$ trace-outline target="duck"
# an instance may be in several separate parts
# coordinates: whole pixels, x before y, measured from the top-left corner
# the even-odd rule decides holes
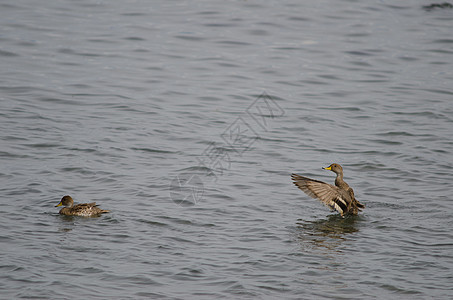
[[[59,214],[69,216],[82,216],[86,217],[102,215],[100,214],[105,213],[111,212],[108,210],[104,210],[99,208],[96,204],[96,202],[89,203],[85,203],[74,205],[74,201],[72,197],[66,194],[55,207],[64,206],[59,212]]]
[[[353,190],[343,179],[343,169],[341,165],[337,163],[333,163],[329,166],[322,169],[329,170],[336,173],[335,186],[324,182],[292,173],[291,177],[295,185],[309,196],[319,200],[330,208],[339,212],[343,218],[347,214],[356,215],[366,207],[356,199]]]

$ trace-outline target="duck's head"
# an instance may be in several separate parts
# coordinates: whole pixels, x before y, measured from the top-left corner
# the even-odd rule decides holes
[[[74,202],[72,198],[68,195],[67,195],[63,197],[59,203],[55,207],[63,206],[68,207],[72,207]]]
[[[334,163],[329,166],[322,169],[328,170],[332,170],[331,171],[337,174],[342,174],[343,170],[341,166],[342,165],[336,164],[338,163]]]

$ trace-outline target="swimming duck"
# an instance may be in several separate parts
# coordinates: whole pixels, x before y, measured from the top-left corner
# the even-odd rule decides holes
[[[65,195],[61,200],[55,207],[64,206],[59,212],[59,214],[70,216],[86,216],[86,217],[99,215],[103,213],[108,213],[110,210],[103,210],[96,206],[96,202],[89,203],[85,203],[74,205],[73,199],[69,195]]]
[[[337,210],[343,218],[345,214],[350,214],[357,215],[365,206],[355,199],[353,190],[343,179],[343,170],[340,164],[333,163],[328,167],[322,168],[336,173],[335,186],[329,184],[324,182],[312,179],[296,174],[292,174],[291,178],[292,178],[294,184],[308,195],[311,197],[319,200],[331,208]]]

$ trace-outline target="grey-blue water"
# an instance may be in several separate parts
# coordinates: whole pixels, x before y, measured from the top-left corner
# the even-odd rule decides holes
[[[238,1],[39,1],[1,1],[0,10],[0,298],[152,299],[317,299],[451,299],[453,292],[453,171],[453,8],[423,9],[430,1]],[[343,218],[293,186],[289,176],[293,172],[333,184],[335,174],[320,169],[334,162],[343,164],[346,180],[366,208],[359,216]],[[96,218],[62,217],[55,206],[66,193],[79,202],[96,202],[112,212]]]

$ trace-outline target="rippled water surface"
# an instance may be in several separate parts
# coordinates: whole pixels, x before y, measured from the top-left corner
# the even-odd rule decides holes
[[[451,299],[453,292],[452,175],[453,161],[453,9],[445,7],[422,8],[431,1],[248,1],[47,1],[37,5],[28,1],[3,1],[0,5],[0,250],[0,298],[159,299],[335,298],[344,299]],[[335,175],[320,168],[334,162],[344,165],[345,178],[366,208],[359,216],[342,218],[296,188],[289,179],[292,172],[332,183]],[[79,202],[96,202],[112,212],[96,218],[62,217],[54,206],[68,193]]]

